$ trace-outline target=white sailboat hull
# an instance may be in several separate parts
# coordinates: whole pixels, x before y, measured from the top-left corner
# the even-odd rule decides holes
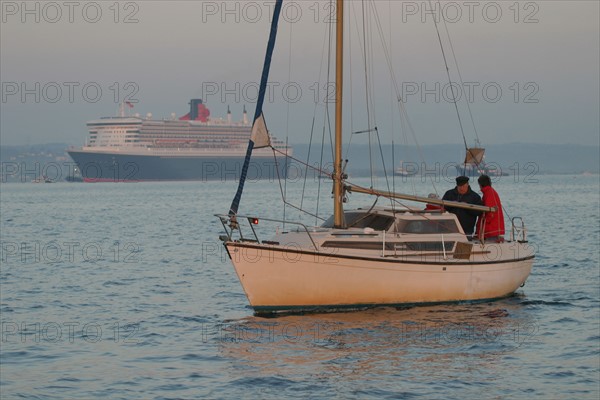
[[[485,246],[501,246],[494,251],[482,252],[484,255],[472,255],[470,260],[460,260],[438,257],[434,260],[420,257],[366,257],[334,255],[295,250],[281,246],[270,246],[227,241],[226,245],[234,266],[251,306],[258,312],[327,308],[347,308],[377,305],[391,305],[470,301],[500,298],[510,295],[522,285],[530,274],[534,256],[517,257],[519,248],[510,250],[510,243]]]
[[[496,207],[430,198],[378,190],[359,186],[348,182],[342,155],[344,28],[344,0],[336,0],[336,41],[335,140],[332,178],[333,216],[317,227],[309,227],[300,222],[266,219],[262,220],[278,223],[275,236],[267,241],[259,239],[259,219],[252,216],[242,216],[237,213],[243,187],[243,178],[227,215],[218,215],[227,235],[220,235],[251,305],[258,312],[348,308],[381,305],[415,304],[485,300],[508,296],[526,281],[532,268],[534,252],[527,244],[525,225],[518,217],[512,219],[510,242],[504,242],[504,232],[497,232],[501,237],[473,239],[465,234],[466,221],[459,221],[456,215],[442,211],[457,208],[468,210],[474,216],[496,211]],[[256,116],[262,115],[262,108],[281,4],[277,0],[265,60]],[[347,211],[343,207],[350,193],[360,193],[392,199],[390,208],[376,207],[377,200],[370,207]],[[420,209],[407,207],[397,200],[413,201],[442,207]],[[483,149],[473,148],[465,162],[479,163],[483,156]],[[255,142],[251,140],[247,149],[250,156]],[[243,233],[240,224],[250,224],[250,231],[245,226]],[[354,133],[367,133],[370,129]],[[521,227],[514,225],[519,219]],[[498,240],[503,243],[489,243]]]

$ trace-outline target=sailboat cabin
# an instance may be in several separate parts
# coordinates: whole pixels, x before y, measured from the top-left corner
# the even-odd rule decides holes
[[[386,231],[387,233],[426,234],[451,234],[453,233],[464,234],[457,219],[454,214],[437,211],[430,211],[410,210],[406,209],[396,210],[381,208],[364,210],[360,208],[356,210],[345,211],[344,213],[347,229],[356,228],[375,231]],[[331,217],[320,226],[324,228],[333,228],[333,217]]]

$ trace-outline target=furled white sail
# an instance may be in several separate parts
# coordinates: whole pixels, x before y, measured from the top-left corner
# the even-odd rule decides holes
[[[254,148],[260,148],[267,147],[271,145],[270,139],[264,118],[264,115],[261,113],[259,117],[256,119],[252,128],[251,140],[254,142]]]

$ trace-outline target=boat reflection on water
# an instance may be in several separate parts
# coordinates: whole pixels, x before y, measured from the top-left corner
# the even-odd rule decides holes
[[[271,319],[250,317],[224,324],[212,338],[218,340],[222,356],[232,360],[232,366],[246,378],[272,376],[293,379],[308,375],[315,376],[361,379],[381,374],[387,377],[391,369],[398,369],[405,377],[426,375],[428,380],[440,375],[447,376],[448,368],[459,367],[465,369],[465,380],[473,370],[522,346],[535,341],[538,330],[535,320],[521,305],[519,295],[494,303],[446,305],[405,309],[381,308],[349,313],[319,314],[297,316],[293,315]],[[470,368],[463,368],[468,360]]]

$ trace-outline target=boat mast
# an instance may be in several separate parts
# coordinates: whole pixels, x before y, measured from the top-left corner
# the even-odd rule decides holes
[[[270,141],[263,115],[263,106],[268,80],[272,57],[275,45],[278,27],[278,23],[282,7],[282,0],[276,0],[271,23],[271,28],[264,61],[263,68],[252,128],[251,136],[249,141],[243,166],[241,172],[237,191],[230,207],[229,214],[232,218],[232,226],[238,226],[234,216],[237,214],[248,170],[253,149],[270,146]]]
[[[343,211],[343,198],[344,194],[343,189],[342,152],[342,115],[343,83],[343,35],[344,31],[343,16],[343,0],[337,0],[336,9],[336,83],[335,102],[336,106],[335,111],[335,149],[334,172],[333,176],[334,184],[334,228],[344,228],[345,226]]]

